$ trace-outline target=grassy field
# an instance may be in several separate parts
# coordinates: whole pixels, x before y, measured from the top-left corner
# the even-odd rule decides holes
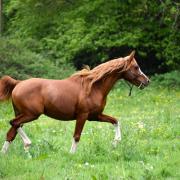
[[[124,88],[118,83],[115,88],[109,94],[105,113],[118,118],[121,123],[122,129],[122,141],[115,149],[111,144],[114,137],[114,127],[110,124],[87,121],[79,144],[77,153],[73,155],[69,153],[75,122],[66,122],[53,120],[45,116],[41,116],[38,120],[24,126],[25,131],[29,136],[33,143],[30,151],[32,155],[32,159],[28,158],[27,154],[24,153],[22,141],[18,135],[16,139],[12,144],[6,156],[0,154],[0,179],[15,180],[54,179],[62,179],[77,180],[81,179],[104,180],[109,179],[113,180],[126,179],[158,179],[180,179],[180,90],[171,88],[150,86],[142,91],[134,88],[131,98],[127,96],[128,92],[128,88]],[[0,146],[4,143],[6,133],[10,126],[9,121],[13,116],[12,108],[10,103],[4,103],[0,105]]]

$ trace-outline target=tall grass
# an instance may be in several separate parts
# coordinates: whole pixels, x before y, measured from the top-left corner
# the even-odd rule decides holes
[[[120,82],[109,94],[105,113],[118,118],[121,124],[122,132],[122,141],[115,149],[112,145],[112,141],[114,137],[113,125],[109,124],[96,122],[86,122],[78,148],[77,153],[73,155],[69,153],[75,122],[66,122],[54,120],[42,115],[38,120],[25,125],[24,128],[33,143],[30,151],[33,159],[29,159],[23,149],[23,146],[19,135],[11,145],[7,155],[0,155],[0,179],[6,179],[10,180],[17,179],[23,180],[36,179],[90,179],[94,180],[98,179],[159,179],[180,179],[180,173],[179,169],[180,163],[180,145],[179,141],[180,133],[180,92],[178,88],[171,88],[151,86],[142,91],[135,88],[134,89],[131,97],[128,97],[128,90]],[[10,126],[7,122],[13,118],[13,111],[10,103],[0,104],[0,146],[4,142],[6,133]]]

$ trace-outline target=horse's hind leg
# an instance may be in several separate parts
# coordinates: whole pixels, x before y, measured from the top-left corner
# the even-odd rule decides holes
[[[31,144],[31,140],[29,138],[23,130],[22,127],[19,127],[17,130],[17,131],[22,139],[24,146],[25,153],[26,151],[27,153],[29,149]]]
[[[37,119],[38,116],[23,114],[19,115],[16,118],[11,121],[10,122],[11,126],[12,126],[7,133],[6,141],[5,142],[2,148],[1,152],[6,153],[8,149],[9,145],[15,138],[17,133],[17,129],[21,127],[20,126],[24,123],[32,121],[35,119]]]
[[[6,140],[3,146],[1,151],[2,153],[6,153],[9,147],[11,141],[13,141],[17,133],[16,129],[19,127],[13,126],[9,129],[9,130],[7,134]],[[11,123],[22,116],[23,115],[18,115],[20,116],[17,116],[14,120],[10,121],[11,126],[12,124]]]
[[[22,126],[18,128],[17,131],[19,134],[23,142],[24,146],[24,149],[27,153],[31,144],[31,141],[23,130],[22,127]],[[13,102],[12,102],[14,111],[16,118],[19,114],[20,116],[20,113]]]

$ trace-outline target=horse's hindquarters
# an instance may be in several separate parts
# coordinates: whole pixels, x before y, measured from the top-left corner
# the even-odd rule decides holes
[[[12,93],[12,98],[13,104],[16,108],[20,115],[21,114],[31,114],[38,115],[42,114],[44,110],[43,99],[41,92],[42,85],[35,80],[37,79],[29,79],[31,80],[26,80],[19,83],[14,89]]]

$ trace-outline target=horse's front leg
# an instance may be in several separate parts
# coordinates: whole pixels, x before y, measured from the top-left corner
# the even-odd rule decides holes
[[[81,133],[83,129],[85,122],[88,116],[86,113],[84,114],[78,115],[77,117],[75,129],[73,139],[72,145],[70,151],[70,153],[75,153],[77,148],[77,145],[80,139]]]
[[[102,122],[108,122],[113,124],[115,128],[115,132],[114,145],[118,144],[116,143],[120,141],[121,141],[121,134],[120,125],[118,121],[114,118],[103,114],[101,114],[98,116],[98,120]]]

